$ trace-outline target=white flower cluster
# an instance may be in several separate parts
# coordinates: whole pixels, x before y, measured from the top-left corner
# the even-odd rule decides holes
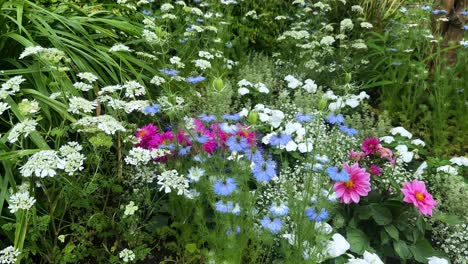
[[[237,83],[239,87],[238,92],[241,96],[246,94],[250,93],[250,92],[249,88],[253,88],[259,92],[260,93],[268,94],[269,92],[269,90],[264,83],[258,83],[254,84],[244,79],[243,79]]]
[[[98,77],[92,73],[88,72],[84,72],[82,73],[78,73],[77,75],[80,79],[88,81],[90,83],[92,83],[98,80]]]
[[[40,151],[31,156],[25,164],[20,168],[20,172],[23,177],[29,177],[33,175],[43,178],[46,177],[54,177],[57,173],[57,169],[64,170],[69,175],[73,175],[75,172],[83,170],[83,163],[86,158],[84,155],[80,153],[83,147],[76,142],[69,142],[69,143],[61,147],[59,151],[47,150]]]
[[[127,46],[123,44],[117,43],[113,45],[109,50],[109,52],[118,52],[122,51],[126,52],[130,52],[134,51]]]
[[[125,206],[125,208],[124,215],[126,216],[130,216],[134,214],[139,208],[138,205],[137,207],[133,201],[130,201],[128,205]]]
[[[38,55],[40,56],[46,60],[53,63],[57,63],[61,60],[66,58],[66,56],[64,52],[55,48],[44,48],[40,46],[29,46],[31,47],[26,47],[24,51],[20,54],[19,59],[22,59],[29,56],[34,55]]]
[[[287,75],[284,79],[288,84],[288,88],[295,89],[299,87],[303,88],[305,90],[309,93],[315,93],[317,90],[317,86],[314,81],[310,79],[306,79],[304,82],[304,83],[293,76],[291,75]]]
[[[174,65],[178,68],[183,69],[185,66],[185,64],[181,62],[181,58],[176,56],[174,56],[169,59],[170,63]]]
[[[29,192],[27,191],[21,191],[23,192],[18,192],[10,196],[8,203],[9,203],[9,207],[8,207],[11,213],[13,214],[20,210],[28,210],[35,204],[36,200],[32,197],[31,197]]]
[[[125,158],[125,162],[128,164],[136,166],[145,165],[151,160],[151,152],[150,150],[139,147],[135,147],[130,150],[128,154]]]
[[[354,258],[354,257],[348,260],[347,264],[384,264],[377,254],[368,252],[369,251],[364,251],[363,258]]]
[[[10,105],[6,103],[0,102],[0,115],[2,115],[4,111],[8,110],[9,108],[10,110]]]
[[[296,40],[307,39],[310,37],[310,33],[304,30],[297,30],[299,31],[294,30],[292,31],[286,31],[279,37],[278,38],[279,41],[284,40],[289,37],[294,39]]]
[[[162,84],[166,82],[165,79],[159,76],[155,76],[151,79],[150,83],[153,84],[157,85],[155,86],[160,86]]]
[[[157,176],[157,180],[158,180],[157,184],[160,185],[160,191],[164,190],[165,193],[170,193],[174,190],[175,191],[177,191],[177,195],[184,195],[188,192],[189,184],[189,180],[183,175],[179,175],[179,173],[175,170],[168,170],[161,173],[161,174]]]
[[[76,172],[84,169],[83,164],[85,159],[86,159],[84,155],[79,152],[83,149],[81,145],[76,142],[70,142],[62,146],[59,150],[61,159],[64,164],[63,165],[63,170],[71,176],[72,175]]]
[[[205,70],[211,68],[211,63],[209,61],[202,59],[196,59],[198,60],[194,60],[193,62],[197,68],[202,69],[200,70]]]
[[[12,143],[16,142],[20,136],[24,136],[25,138],[32,132],[36,130],[36,126],[38,125],[37,121],[33,119],[26,119],[21,122],[16,124],[10,131],[8,136],[8,140],[11,144]]]
[[[27,79],[25,79],[21,76],[16,76],[11,78],[1,85],[0,94],[0,100],[5,98],[10,95],[14,95],[16,93],[20,90],[20,85]]]
[[[96,108],[97,104],[97,102],[93,101],[89,101],[81,97],[73,96],[69,99],[69,106],[68,111],[75,114],[86,113],[92,113],[95,108]]]
[[[263,104],[256,104],[254,108],[254,112],[258,112],[260,121],[263,122],[267,123],[274,128],[278,128],[281,124],[285,116],[283,112],[279,110],[276,110],[265,107]],[[243,116],[247,116],[249,111],[247,109],[243,109],[240,114]]]
[[[126,97],[130,98],[134,98],[137,96],[145,95],[146,93],[145,87],[136,81],[128,81],[121,87],[125,89],[126,89],[125,94]]]
[[[333,91],[329,90],[324,94],[324,98],[328,99],[333,101],[328,106],[329,110],[333,112],[343,108],[346,106],[348,106],[352,108],[355,108],[360,105],[360,104],[364,99],[368,99],[369,97],[365,91],[361,92],[357,95],[350,94],[343,96],[338,96],[333,93]]]
[[[0,263],[3,264],[15,264],[17,260],[17,258],[20,254],[20,252],[12,246],[10,246],[0,250]]]
[[[468,264],[468,226],[466,223],[467,218],[465,216],[465,223],[454,225],[444,225],[436,226],[433,230],[433,236],[435,240],[436,245],[442,250],[449,256],[453,263],[458,264]]]
[[[122,259],[123,262],[127,263],[133,261],[135,258],[136,257],[133,251],[126,248],[119,253],[119,258]]]
[[[113,135],[118,131],[120,131],[125,132],[126,130],[122,124],[114,118],[112,116],[106,115],[100,115],[102,116],[92,117],[85,117],[77,121],[74,125],[79,127],[90,128],[96,128],[102,131],[107,134],[112,135]]]

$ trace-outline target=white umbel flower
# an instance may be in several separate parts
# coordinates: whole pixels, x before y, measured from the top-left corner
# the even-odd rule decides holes
[[[166,82],[165,79],[159,76],[155,76],[151,79],[150,83],[153,84],[157,85],[158,86]]]
[[[394,135],[398,134],[409,139],[413,138],[412,137],[412,135],[409,131],[402,127],[394,127],[396,128],[392,128],[390,131],[391,134]]]
[[[11,144],[12,143],[16,142],[21,135],[22,135],[26,138],[30,133],[36,130],[37,122],[36,120],[30,119],[25,119],[24,121],[15,125],[11,130],[8,136],[8,140]]]
[[[136,166],[142,165],[146,165],[151,159],[152,158],[150,150],[139,147],[135,147],[130,150],[128,155],[125,158],[125,162],[128,164]]]
[[[68,111],[75,114],[86,113],[92,113],[95,108],[96,108],[97,104],[97,102],[93,101],[89,101],[81,97],[74,96],[69,99],[69,106]]]
[[[179,173],[175,170],[167,170],[169,171],[165,171],[156,177],[158,181],[157,184],[161,186],[160,191],[164,190],[165,193],[170,193],[174,190],[175,191],[177,191],[177,195],[183,195],[188,192],[189,182],[183,175],[179,175]]]
[[[84,72],[82,73],[78,73],[77,75],[80,79],[88,81],[90,83],[92,83],[98,80],[98,79],[99,78],[92,73],[88,72]]]
[[[117,131],[120,131],[125,132],[126,131],[124,127],[121,123],[111,116],[107,115],[100,115],[102,116],[92,117],[85,117],[79,120],[75,123],[75,127],[76,126],[87,128],[96,128],[103,131],[105,133],[110,135],[114,135]]]
[[[128,46],[121,44],[117,43],[119,44],[114,44],[109,50],[109,52],[120,52],[118,51],[132,52],[132,51]]]
[[[4,111],[8,110],[10,108],[9,104],[2,102],[0,102],[0,115],[2,115]]]
[[[198,60],[194,60],[193,62],[197,68],[202,69],[200,70],[205,70],[211,68],[211,63],[209,61],[201,59],[196,59]]]
[[[12,246],[10,246],[0,251],[0,263],[5,264],[12,264],[16,263],[17,259],[17,258],[20,254],[20,252]]]
[[[461,157],[454,157],[449,161],[453,164],[455,164],[459,166],[468,166],[468,158],[463,156],[459,156]]]
[[[52,150],[44,150],[39,152],[38,152],[31,156],[26,163],[20,168],[20,172],[23,177],[29,177],[33,175],[43,178],[48,177],[53,177],[57,174],[56,169],[64,169],[64,163],[57,154],[57,152]]]
[[[23,191],[25,192],[18,192],[10,196],[8,203],[9,203],[9,208],[11,213],[13,214],[20,210],[28,210],[33,206],[36,201],[33,197],[31,197],[28,191]]]
[[[84,155],[79,152],[83,149],[81,145],[76,142],[70,142],[63,146],[59,149],[61,158],[62,158],[63,164],[63,170],[69,175],[73,175],[75,172],[80,171],[84,169],[83,164],[85,159],[86,159]]]
[[[135,205],[136,204],[132,201],[130,201],[128,205],[125,206],[125,208],[124,215],[126,216],[130,216],[134,214],[138,209],[139,207]]]
[[[129,98],[133,98],[137,96],[145,95],[146,93],[145,87],[136,81],[127,81],[122,87],[126,89],[125,94],[125,96]]]
[[[29,56],[38,54],[44,50],[46,49],[41,46],[29,46],[31,47],[26,47],[22,53],[20,54],[19,59],[22,59]]]
[[[72,85],[77,89],[85,92],[90,90],[93,89],[93,86],[89,84],[82,82],[76,82]]]
[[[123,260],[122,261],[126,263],[129,262],[133,261],[135,258],[136,257],[133,251],[128,249],[123,249],[119,254],[119,258]]]
[[[3,99],[7,97],[7,95],[13,95],[19,91],[20,89],[20,85],[27,79],[25,79],[21,76],[16,76],[11,78],[1,85],[0,94],[0,99]]]

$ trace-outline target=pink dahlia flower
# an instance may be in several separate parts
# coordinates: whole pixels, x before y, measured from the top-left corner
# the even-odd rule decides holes
[[[413,203],[419,210],[420,214],[428,215],[432,216],[432,209],[437,205],[437,201],[434,200],[431,194],[428,193],[426,189],[425,183],[414,179],[411,183],[407,182],[403,183],[403,188],[401,190],[405,197],[404,197],[403,201],[409,203]]]
[[[373,175],[381,175],[382,173],[382,169],[378,166],[374,164],[369,167],[369,172]]]
[[[382,148],[379,141],[376,137],[371,137],[373,138],[365,138],[363,142],[361,148],[367,156],[368,155],[372,154],[378,151]]]
[[[136,145],[139,147],[148,148],[149,146],[149,142],[151,141],[152,137],[158,133],[158,128],[152,124],[148,124],[140,128],[136,131],[135,136],[139,139],[139,143]]]
[[[348,204],[352,202],[357,203],[360,201],[360,196],[367,196],[371,189],[370,186],[370,174],[364,169],[359,167],[358,163],[356,163],[351,166],[344,164],[344,168],[349,175],[349,180],[345,182],[339,182],[335,183],[334,188],[337,197],[340,198],[340,201]]]

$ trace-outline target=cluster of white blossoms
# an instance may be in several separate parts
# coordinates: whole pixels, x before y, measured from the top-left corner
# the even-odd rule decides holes
[[[249,88],[257,90],[260,93],[268,94],[269,92],[269,90],[264,83],[258,83],[254,84],[244,79],[243,79],[237,83],[239,87],[238,92],[241,96],[247,94],[251,93],[250,92]]]
[[[46,48],[39,46],[29,46],[31,47],[26,47],[22,53],[20,54],[19,59],[22,59],[29,56],[36,55],[37,55],[46,60],[52,63],[57,63],[61,60],[64,59],[68,61],[69,59],[66,58],[66,54],[62,51],[58,49],[54,48]]]
[[[95,108],[96,108],[97,104],[97,102],[93,101],[89,101],[85,99],[82,97],[72,96],[69,100],[69,106],[68,111],[75,114],[86,113],[92,113]]]
[[[295,89],[299,87],[303,89],[309,93],[315,93],[317,90],[317,85],[313,80],[309,79],[307,79],[303,82],[291,75],[287,75],[284,79],[287,83],[288,88]]]
[[[39,125],[37,121],[33,119],[26,119],[21,122],[16,124],[10,131],[8,135],[8,141],[11,143],[18,141],[19,137],[22,136],[25,138],[32,132],[36,130],[36,126]]]
[[[134,214],[139,208],[138,205],[137,207],[133,201],[130,201],[128,205],[125,206],[125,208],[124,215],[126,216],[130,216]]]
[[[36,200],[32,197],[31,197],[29,192],[27,191],[22,191],[11,195],[8,202],[9,203],[9,207],[8,207],[11,213],[13,214],[20,210],[28,210],[35,204]]]
[[[109,52],[118,52],[122,51],[127,52],[132,52],[133,50],[129,47],[123,44],[117,43],[113,45],[109,50]]]
[[[162,84],[166,82],[167,81],[163,78],[159,76],[155,76],[151,79],[150,83],[153,84],[157,85],[155,86],[160,86]]]
[[[134,97],[145,95],[146,93],[145,87],[136,81],[128,81],[121,87],[125,89],[125,97],[130,98],[136,98]]]
[[[118,121],[113,117],[108,115],[100,115],[102,116],[90,117],[85,117],[77,121],[74,125],[78,127],[82,127],[88,129],[98,129],[109,135],[113,135],[118,131],[125,132],[126,130],[124,126]]]
[[[285,116],[283,112],[279,110],[267,108],[265,105],[261,104],[257,104],[252,111],[258,113],[260,121],[268,124],[274,128],[278,128],[281,124],[282,123]],[[248,115],[250,111],[245,108],[243,108],[239,114],[242,116],[248,116]]]
[[[177,56],[174,56],[169,59],[170,63],[176,66],[177,68],[182,69],[185,67],[185,64],[181,62],[181,58]]]
[[[126,263],[135,260],[135,253],[133,251],[126,248],[119,253],[119,258],[123,260],[122,261]]]
[[[3,99],[5,99],[7,96],[16,94],[20,89],[20,85],[27,79],[25,79],[21,76],[16,76],[11,78],[1,85],[0,92],[0,100]]]
[[[157,176],[157,183],[160,187],[160,191],[164,190],[165,193],[170,193],[173,191],[177,191],[177,195],[184,195],[189,192],[188,191],[189,185],[189,181],[184,175],[180,175],[176,170],[168,170],[163,172]]]
[[[81,145],[76,142],[70,142],[65,145],[62,146],[59,150],[60,156],[63,162],[63,170],[70,176],[74,174],[75,172],[80,171],[84,169],[83,164],[86,157],[81,153],[79,152],[83,149]]]
[[[34,174],[35,176],[43,178],[48,177],[53,177],[57,174],[57,170],[62,170],[69,175],[73,175],[75,172],[83,170],[83,163],[85,159],[84,155],[80,153],[83,147],[76,142],[69,142],[68,144],[61,147],[59,151],[47,150],[40,151],[31,156],[25,164],[20,168],[20,172],[23,177],[30,177]]]
[[[0,263],[3,264],[15,264],[20,253],[17,249],[12,246],[9,246],[1,250],[0,251]]]
[[[202,59],[196,59],[198,60],[194,60],[193,62],[197,68],[202,69],[200,70],[205,70],[211,68],[211,63],[209,61]]]
[[[150,150],[139,147],[135,147],[130,150],[128,154],[125,158],[125,162],[128,164],[136,166],[142,165],[146,165],[152,158]]]
[[[358,95],[350,94],[343,96],[336,96],[332,90],[328,90],[324,95],[324,98],[333,101],[328,105],[329,110],[333,112],[348,106],[352,108],[355,108],[360,105],[362,101],[369,98],[369,95],[365,92],[364,91],[359,93]]]

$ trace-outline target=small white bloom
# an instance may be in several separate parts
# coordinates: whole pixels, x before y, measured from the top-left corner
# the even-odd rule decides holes
[[[89,84],[82,82],[76,82],[72,85],[77,89],[85,92],[90,90],[93,89],[93,86]]]
[[[411,162],[412,158],[413,160],[414,152],[410,151],[408,151],[408,147],[405,145],[399,145],[394,148],[398,151],[400,159],[404,162],[407,163]]]
[[[151,159],[151,154],[150,150],[139,147],[135,147],[130,150],[128,155],[125,158],[125,162],[134,166],[146,165]]]
[[[341,234],[337,233],[332,236],[332,241],[329,241],[326,246],[326,251],[329,256],[333,258],[343,255],[346,251],[350,249],[350,245],[346,239],[341,235]]]
[[[33,174],[38,177],[44,178],[45,177],[53,177],[57,174],[56,169],[63,169],[63,162],[57,154],[57,152],[52,150],[44,150],[36,153],[30,157],[26,163],[20,168],[20,172],[23,177],[29,177],[33,175]]]
[[[130,216],[134,214],[138,209],[139,207],[135,205],[136,204],[132,201],[130,201],[128,205],[125,206],[125,208],[124,215],[126,216]]]
[[[14,264],[17,262],[17,258],[20,254],[20,252],[12,246],[9,246],[1,250],[0,251],[0,263],[5,264]]]
[[[449,264],[449,263],[446,259],[433,256],[434,257],[429,257],[428,260],[428,264]]]
[[[461,157],[455,157],[449,160],[453,164],[455,164],[459,166],[468,166],[468,158],[463,156],[459,156]]]
[[[424,147],[425,146],[425,142],[420,139],[415,139],[410,142],[415,145]]]
[[[444,165],[446,166],[441,166],[437,168],[438,173],[440,171],[445,172],[452,175],[458,175],[458,173],[457,169],[449,165]]]
[[[201,59],[198,59],[193,61],[193,62],[195,65],[195,66],[202,70],[205,70],[211,68],[211,63],[209,61]]]
[[[309,79],[308,79],[304,81],[305,84],[301,87],[304,89],[309,93],[315,93],[317,90],[317,85],[313,80]]]
[[[198,167],[193,167],[189,169],[188,178],[189,178],[191,182],[198,182],[201,177],[205,175],[205,170],[202,169]]]
[[[243,96],[244,95],[250,93],[250,90],[244,87],[242,87],[238,89],[238,91],[239,95]]]
[[[128,262],[130,262],[134,260],[136,256],[135,255],[133,251],[128,249],[123,249],[119,254],[119,258],[123,259],[121,260],[127,263]]]
[[[158,86],[166,82],[165,79],[159,76],[155,76],[151,79],[150,83],[154,84]]]
[[[380,140],[381,141],[388,144],[392,143],[395,139],[393,138],[395,137],[389,136],[383,136],[385,137],[381,137]]]
[[[417,169],[414,173],[417,177],[418,175],[418,177],[422,175],[424,171],[428,166],[427,162],[425,160]]]
[[[298,150],[302,153],[311,152],[313,150],[313,146],[312,142],[303,142],[298,144]]]
[[[95,108],[96,108],[97,104],[97,102],[91,101],[89,101],[81,97],[74,96],[69,99],[69,106],[68,111],[72,113],[78,114],[83,113],[92,113]]]
[[[283,79],[288,82],[288,87],[292,89],[296,89],[298,87],[303,85],[303,83],[299,80],[295,78],[295,77],[291,75],[288,75]]]
[[[117,131],[120,131],[125,132],[126,131],[124,127],[121,123],[111,116],[107,115],[100,115],[102,116],[92,117],[85,117],[77,121],[74,125],[86,128],[97,128],[105,133],[110,135],[114,135]]]
[[[404,137],[408,137],[406,138],[410,139],[412,138],[412,134],[404,128],[402,127],[394,127],[396,128],[392,128],[390,131],[391,134],[394,135],[398,134]]]
[[[116,43],[118,44],[114,44],[109,50],[109,52],[120,52],[118,51],[132,52],[132,50],[127,46],[122,44]]]
[[[91,83],[92,83],[98,80],[98,79],[99,78],[92,73],[88,72],[84,72],[82,73],[78,73],[77,75],[80,79],[85,80],[86,80]]]
[[[10,196],[8,203],[9,203],[9,208],[11,213],[13,214],[17,212],[19,210],[28,210],[33,206],[36,201],[33,197],[30,197],[30,195],[28,191],[23,191],[25,192],[18,192]]]
[[[340,31],[352,30],[354,26],[352,21],[350,20],[352,19],[343,19],[340,23]]]
[[[177,191],[177,195],[184,195],[187,191],[188,193],[189,181],[183,175],[179,175],[179,173],[175,170],[168,170],[161,173],[161,174],[157,176],[157,180],[158,180],[157,184],[161,186],[160,191],[164,190],[165,193],[171,193],[173,189],[174,190]]]
[[[26,119],[20,123],[16,124],[10,131],[8,136],[8,140],[11,144],[12,143],[16,142],[21,135],[22,135],[26,138],[30,133],[36,130],[36,126],[38,125],[37,121],[32,119]]]
[[[20,54],[19,59],[22,59],[26,57],[32,55],[34,55],[38,54],[44,50],[46,50],[43,47],[39,46],[29,46],[31,47],[26,47],[24,51]]]
[[[4,111],[9,110],[7,109],[11,109],[10,108],[9,104],[2,102],[0,102],[0,115],[2,115]]]
[[[327,36],[323,37],[320,41],[320,44],[325,46],[329,46],[333,45],[334,41],[335,43],[335,38],[334,40],[333,36]]]
[[[369,29],[374,27],[373,26],[371,23],[367,22],[361,22],[360,26],[363,28]]]
[[[145,95],[146,93],[145,87],[136,81],[128,81],[122,86],[126,89],[125,96],[128,98],[134,98],[137,96]]]

